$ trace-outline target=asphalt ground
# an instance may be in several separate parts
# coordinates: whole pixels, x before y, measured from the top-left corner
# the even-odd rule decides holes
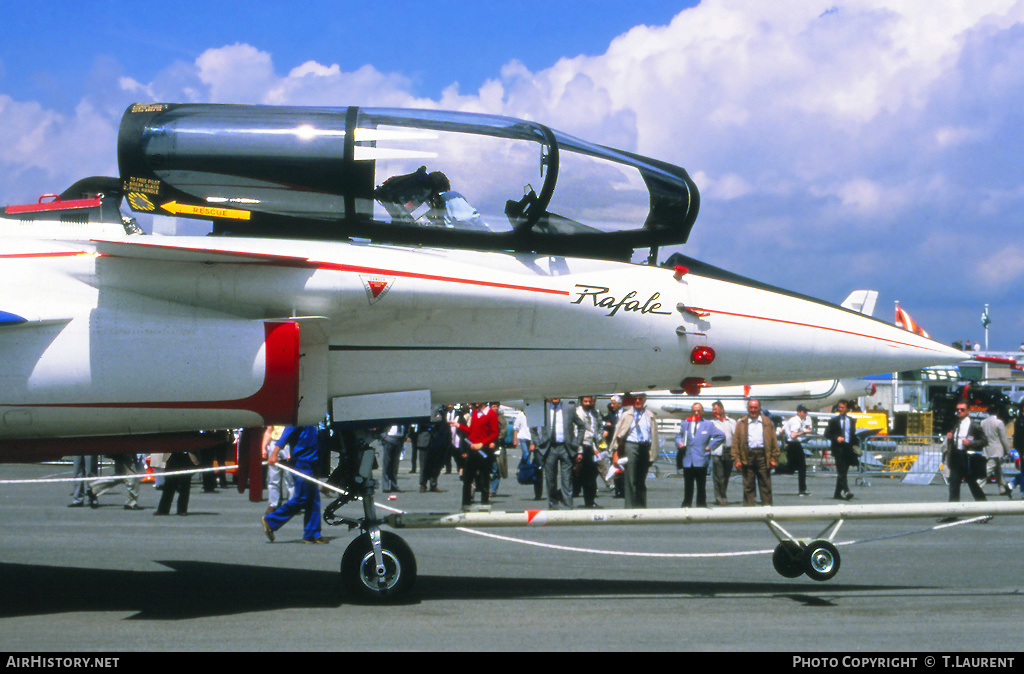
[[[152,517],[159,492],[143,484],[140,511],[123,510],[123,488],[102,496],[99,508],[68,508],[70,484],[0,484],[0,653],[101,653],[305,651],[565,651],[609,654],[627,651],[750,651],[795,654],[902,652],[917,656],[1020,652],[1024,614],[1024,517],[999,517],[986,524],[967,524],[936,530],[934,520],[849,521],[840,530],[841,571],[830,582],[783,578],[773,570],[769,554],[777,542],[764,524],[652,525],[488,530],[501,539],[455,530],[401,530],[414,552],[420,574],[410,599],[401,605],[357,606],[338,587],[340,557],[354,534],[343,527],[324,527],[331,545],[303,545],[300,517],[281,528],[274,544],[265,539],[259,521],[267,503],[252,503],[233,488],[205,495],[195,478],[189,516]],[[457,510],[460,499],[458,476],[441,474],[442,493],[418,494],[418,478],[402,460],[399,492],[392,501],[379,494],[376,502],[409,511]],[[897,479],[869,475],[870,486],[851,483],[858,503],[907,503],[945,501],[947,489],[938,475],[929,486],[902,485]],[[811,497],[798,497],[794,475],[775,475],[775,505],[832,503],[833,474],[810,474]],[[538,508],[530,488],[511,478],[502,481],[493,509],[515,511]],[[664,471],[649,481],[651,507],[678,507],[684,484]],[[22,465],[0,464],[0,480],[71,476],[70,464]],[[827,523],[789,526],[797,536],[815,536]],[[606,508],[621,507],[621,501],[602,491],[597,502]],[[738,508],[741,486],[732,479],[729,508]],[[359,517],[362,507],[349,504],[342,511]],[[683,557],[643,556],[666,552]]]

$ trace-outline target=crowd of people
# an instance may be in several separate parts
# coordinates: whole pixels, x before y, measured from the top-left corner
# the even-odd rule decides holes
[[[522,410],[516,410],[507,417],[496,402],[438,408],[426,438],[413,446],[413,470],[420,453],[420,491],[437,491],[437,479],[442,469],[449,473],[454,470],[462,477],[461,504],[466,510],[478,504],[485,507],[498,492],[502,479],[508,478],[508,455],[518,450],[517,482],[532,487],[535,501],[547,500],[548,509],[572,509],[582,495],[583,508],[598,508],[599,482],[616,497],[624,500],[625,508],[646,507],[646,476],[651,463],[657,459],[659,443],[656,419],[645,409],[643,396],[637,397],[630,408],[623,410],[621,396],[614,396],[604,414],[596,408],[596,396],[583,396],[575,400],[552,398],[546,401],[542,424],[531,426]]]
[[[401,492],[398,467],[407,443],[411,445],[411,473],[418,473],[419,492],[445,492],[438,485],[442,472],[459,477],[462,509],[487,507],[509,477],[509,458],[519,458],[512,476],[550,509],[579,508],[600,508],[598,494],[610,494],[626,508],[647,508],[647,478],[661,448],[657,422],[642,394],[626,398],[613,396],[603,411],[597,408],[595,395],[571,400],[553,397],[545,401],[543,420],[531,426],[523,410],[503,409],[498,402],[439,406],[428,423],[388,426],[379,433],[380,489],[389,494]],[[674,438],[676,471],[683,476],[682,508],[708,507],[707,481],[711,477],[713,504],[729,506],[728,485],[734,471],[741,477],[743,506],[773,505],[772,474],[779,468],[781,449],[785,451],[787,471],[797,475],[799,497],[808,496],[804,442],[814,431],[806,406],[797,406],[796,414],[778,425],[752,398],[743,417],[731,420],[720,401],[713,402],[710,415],[696,402]],[[263,438],[269,504],[261,522],[268,538],[300,511],[304,516],[303,540],[312,543],[328,542],[320,534],[320,488],[302,476],[326,478],[330,460],[329,425],[302,427],[269,427]],[[1006,422],[993,408],[984,420],[971,419],[967,403],[959,403],[955,422],[945,435],[943,462],[948,468],[948,500],[959,501],[963,482],[977,501],[986,499],[982,486],[991,476],[1000,494],[1012,498],[1013,489],[1022,487],[1020,474],[1011,485],[1002,474],[1002,463],[1012,450]],[[150,456],[161,494],[154,515],[168,515],[176,495],[178,516],[187,514],[194,467],[226,466],[230,439],[206,450]],[[834,500],[852,500],[847,474],[862,456],[852,404],[840,401],[823,434],[835,468]],[[144,466],[140,455],[112,455],[115,475],[98,480],[77,482],[70,507],[97,506],[99,497],[121,484],[126,486],[125,510],[139,510],[139,484]],[[75,477],[94,477],[97,473],[97,457],[75,457]],[[227,486],[224,470],[201,472],[204,492]],[[1024,406],[1022,402],[1014,423],[1012,449],[1024,449]],[[301,474],[279,468],[282,461]]]
[[[480,494],[480,505],[487,505],[507,472],[507,451],[519,448],[519,481],[533,486],[535,500],[547,500],[548,509],[574,508],[574,500],[583,494],[583,508],[598,508],[599,484],[630,508],[647,508],[646,481],[649,469],[659,455],[658,423],[639,394],[624,409],[622,397],[614,395],[603,412],[595,407],[596,396],[583,396],[575,400],[547,399],[542,425],[530,427],[523,412],[516,409],[506,421],[497,402],[464,407],[446,406],[435,415],[437,432],[433,439],[413,446],[413,471],[418,453],[422,455],[421,491],[435,491],[441,464],[451,472],[452,461],[462,478],[462,507],[474,507],[474,494]],[[772,505],[772,474],[780,469],[780,450],[785,450],[787,471],[797,475],[799,497],[808,497],[805,441],[815,432],[806,407],[799,405],[794,416],[777,425],[756,400],[748,400],[746,415],[737,420],[728,417],[720,400],[713,403],[709,417],[700,403],[695,403],[674,440],[676,471],[684,476],[681,507],[708,507],[707,482],[711,476],[714,505],[729,506],[728,487],[733,470],[741,477],[743,506]],[[973,494],[980,494],[983,482],[994,476],[999,493],[1012,498],[1013,489],[1020,486],[1020,476],[1011,486],[1002,475],[1002,463],[1012,447],[1003,420],[992,409],[984,422],[976,422],[969,448],[955,427],[948,432],[942,460],[949,469],[949,501],[959,500],[960,485],[966,481]],[[859,411],[854,400],[839,402],[823,433],[836,476],[832,498],[843,502],[855,498],[849,483],[849,470],[858,466],[862,453],[856,418],[849,413]],[[1024,402],[1012,437],[1018,451],[1024,446]],[[968,459],[979,467],[968,470]]]
[[[150,455],[127,453],[109,455],[113,468],[113,475],[99,478],[99,456],[73,456],[73,474],[76,479],[69,508],[88,506],[95,509],[100,506],[99,497],[123,485],[126,493],[123,509],[133,511],[145,510],[139,503],[141,484],[148,467],[153,471],[152,480],[156,489],[161,492],[154,515],[169,515],[176,496],[176,515],[187,516],[192,484],[192,469],[199,468],[209,469],[216,465],[227,467],[228,455],[233,454],[234,436],[226,432],[210,433],[211,442],[204,448],[194,452],[155,453]],[[226,471],[206,470],[200,474],[203,492],[210,493],[227,486]]]
[[[510,457],[519,461],[513,477],[533,490],[534,501],[547,501],[548,509],[599,508],[598,494],[611,493],[626,508],[647,508],[647,478],[652,464],[659,458],[658,421],[647,408],[644,395],[630,396],[624,408],[622,396],[613,396],[603,411],[597,408],[595,395],[571,400],[553,397],[545,401],[543,421],[531,426],[522,410],[504,410],[498,402],[440,406],[429,425],[390,428],[383,438],[382,477],[386,492],[399,492],[397,464],[407,440],[411,445],[411,471],[419,474],[419,492],[441,492],[437,485],[441,472],[457,474],[461,481],[461,506],[465,509],[488,506],[509,474]],[[741,477],[743,506],[772,505],[772,475],[780,468],[780,453],[784,449],[786,471],[797,475],[799,497],[808,497],[805,440],[815,432],[806,407],[802,405],[783,423],[776,423],[756,400],[749,400],[746,415],[737,420],[728,417],[720,400],[712,403],[710,416],[697,402],[674,439],[676,471],[684,477],[681,507],[708,507],[709,476],[714,506],[729,506],[728,487],[733,471]],[[862,455],[855,417],[848,413],[858,410],[854,401],[841,401],[823,431],[836,477],[832,499],[853,500],[848,474],[851,468],[856,468]],[[1002,452],[989,442],[988,474],[1000,470],[1000,457],[1009,453],[1009,440]],[[999,492],[1009,496],[1013,488],[997,473]],[[958,449],[943,458],[948,465],[958,462]],[[1024,430],[1015,434],[1015,441],[1024,445]],[[950,484],[950,500],[957,498],[958,488]],[[951,481],[955,482],[958,474],[954,466]],[[994,413],[986,424],[995,426]]]

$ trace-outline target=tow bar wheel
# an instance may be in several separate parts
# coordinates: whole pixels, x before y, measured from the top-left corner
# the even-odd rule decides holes
[[[374,553],[369,533],[362,533],[348,546],[341,560],[341,580],[347,594],[358,601],[378,603],[398,601],[412,589],[416,578],[416,562],[412,551],[403,539],[391,532],[381,531],[381,552],[384,569],[383,576],[378,577]]]
[[[796,578],[804,574],[805,570],[805,563],[802,557],[803,551],[797,543],[789,541],[779,543],[775,549],[772,558],[772,562],[775,569],[782,576],[788,578]]]
[[[840,565],[840,556],[838,550],[831,542],[824,540],[816,540],[809,543],[804,550],[805,571],[808,577],[817,581],[825,581],[831,579],[838,572]]]

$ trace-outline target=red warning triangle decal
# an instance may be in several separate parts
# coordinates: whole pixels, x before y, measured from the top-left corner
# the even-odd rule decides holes
[[[366,291],[368,301],[372,305],[381,299],[387,294],[394,283],[395,277],[373,276],[364,276],[360,276]]]

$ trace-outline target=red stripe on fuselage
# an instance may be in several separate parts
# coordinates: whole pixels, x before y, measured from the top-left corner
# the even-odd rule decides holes
[[[139,244],[147,247],[199,254],[206,253],[225,257],[224,263],[237,264],[252,264],[290,268],[311,268],[360,274],[369,274],[481,286],[485,287],[569,296],[569,291],[556,289],[464,278],[455,278],[438,275],[392,269],[386,269],[364,266],[313,260],[309,258],[293,257],[255,252],[194,248],[185,248],[155,244]],[[118,253],[104,253],[103,257],[119,257]],[[240,259],[234,261],[229,258],[236,256]],[[259,259],[245,260],[246,257]]]
[[[893,346],[904,346],[926,350],[938,351],[924,346],[903,342],[879,336],[855,332],[826,326],[809,324],[781,319],[730,312],[720,310],[704,308],[690,307],[692,309],[707,312],[711,314],[716,314],[783,324],[824,330],[832,332],[860,337],[864,337],[888,343]]]
[[[569,290],[563,290],[494,282],[475,279],[456,278],[397,270],[392,270],[333,263],[319,263],[310,261],[316,268],[325,270],[398,277],[481,286],[486,287],[524,291],[569,296]]]

